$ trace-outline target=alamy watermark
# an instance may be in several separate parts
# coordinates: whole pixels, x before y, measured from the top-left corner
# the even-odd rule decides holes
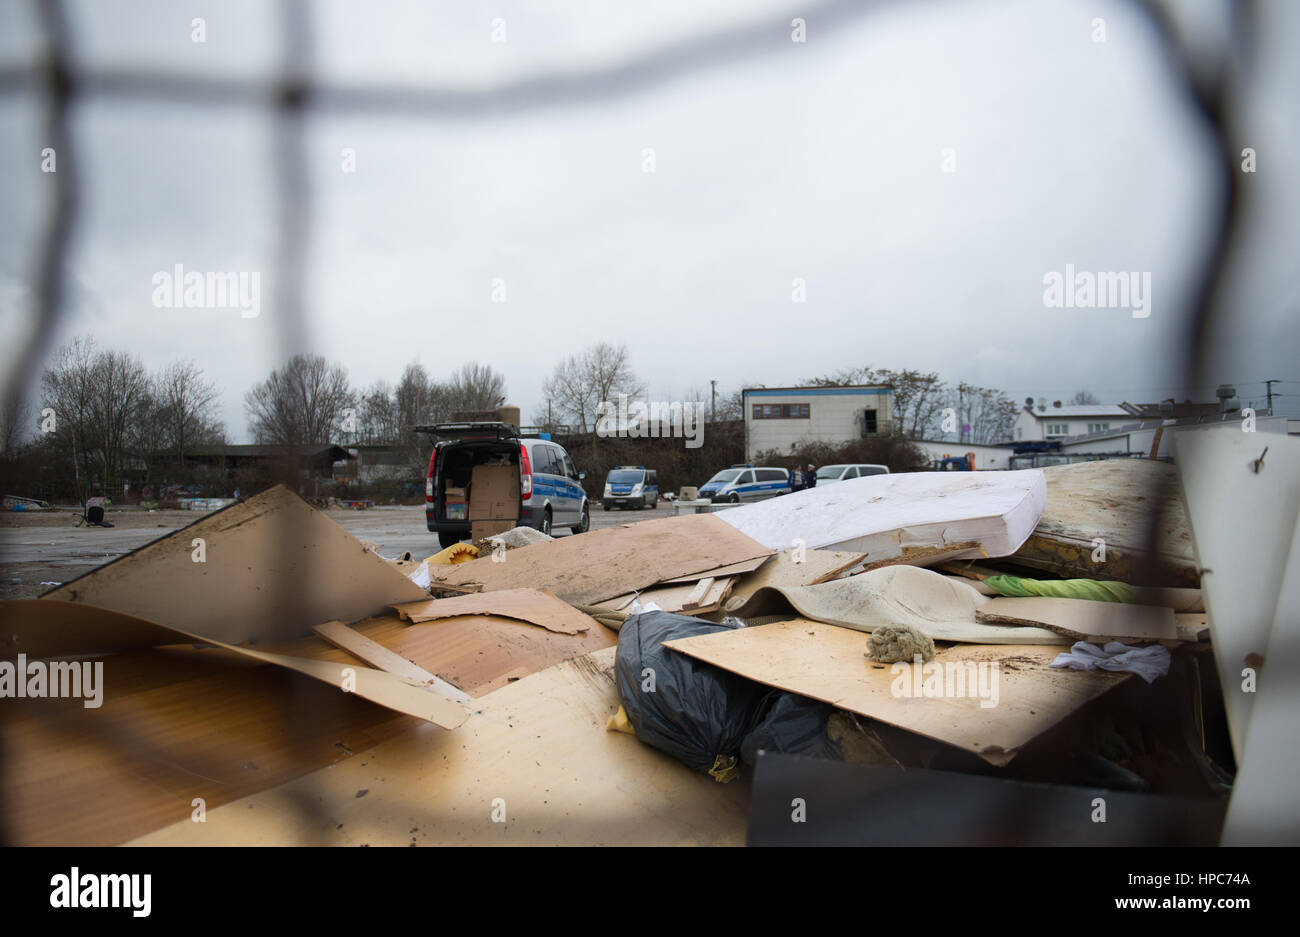
[[[924,664],[921,655],[915,655],[911,664],[899,661],[891,665],[891,673],[895,678],[891,686],[891,695],[897,698],[979,698],[981,708],[993,708],[998,704],[1000,673],[997,661],[932,661]]]
[[[238,308],[242,318],[257,318],[260,314],[260,272],[185,272],[182,264],[177,264],[171,272],[159,271],[154,274],[151,281],[154,287],[152,298],[153,306],[160,308]]]
[[[25,654],[18,654],[16,663],[8,660],[0,661],[0,698],[82,698],[84,708],[99,708],[103,701],[103,661],[28,661]]]
[[[1066,264],[1064,274],[1051,270],[1043,276],[1044,291],[1043,298],[1044,305],[1049,308],[1131,308],[1133,318],[1148,318],[1151,311],[1151,272],[1076,272],[1073,264]]]
[[[686,448],[699,448],[703,443],[705,408],[704,402],[646,402],[638,399],[630,401],[627,394],[619,394],[617,404],[607,400],[599,402],[596,411],[596,435],[603,438],[615,437],[638,438],[684,438]]]

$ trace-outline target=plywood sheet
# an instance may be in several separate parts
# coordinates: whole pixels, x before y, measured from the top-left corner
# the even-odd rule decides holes
[[[982,621],[1039,626],[1076,640],[1099,640],[1140,641],[1177,640],[1178,634],[1174,611],[1167,608],[1089,600],[1034,596],[1030,597],[999,597],[990,600],[977,611],[977,618]]]
[[[231,643],[282,639],[308,633],[313,625],[326,620],[352,620],[377,613],[391,603],[420,600],[428,594],[333,521],[281,485],[215,513],[46,593],[44,598],[95,605]],[[195,562],[195,539],[202,539],[203,562]]]
[[[135,841],[135,845],[300,844],[341,845],[742,845],[747,815],[747,793],[741,784],[722,785],[625,734],[605,731],[605,721],[619,706],[612,675],[613,647],[534,674],[482,698],[477,712],[454,734],[414,730],[373,749],[362,763],[357,759],[211,811],[208,824],[178,823]],[[306,818],[295,805],[311,802],[315,813]],[[505,822],[493,822],[493,809],[500,810]]]
[[[990,644],[1069,644],[1073,640],[1041,627],[1023,627],[1018,624],[1002,625],[981,621],[977,613],[990,600],[967,582],[919,567],[898,564],[811,586],[789,586],[760,589],[741,607],[728,612],[744,619],[790,607],[804,617],[866,632],[881,626],[905,624],[916,628],[936,640]]]
[[[470,592],[523,588],[546,589],[571,604],[591,605],[677,577],[765,556],[773,552],[712,515],[688,515],[641,522],[628,526],[594,531],[508,551],[505,562],[494,562],[487,556],[464,564],[431,569],[431,587]]]
[[[341,692],[353,693],[394,710],[424,719],[447,728],[453,728],[463,722],[468,713],[462,705],[446,698],[424,686],[413,684],[397,676],[367,667],[351,667],[314,659],[273,653],[245,646],[230,645],[207,636],[137,620],[112,610],[43,598],[32,600],[11,600],[0,605],[0,614],[19,654],[30,643],[25,636],[58,631],[61,621],[76,620],[106,636],[104,643],[113,643],[112,634],[119,630],[135,638],[145,625],[151,624],[175,633],[172,643],[187,642],[211,644],[236,654],[305,674],[331,685]]]
[[[424,622],[444,618],[480,614],[511,618],[531,623],[557,633],[574,634],[600,628],[599,624],[593,619],[547,591],[535,589],[509,589],[396,605],[392,606],[401,616],[414,622]]]
[[[1090,701],[1128,678],[1129,674],[1051,670],[1050,665],[1059,649],[1035,645],[963,645],[939,649],[935,661],[940,665],[985,666],[985,688],[996,687],[996,705],[985,707],[977,694],[926,696],[923,679],[929,670],[914,676],[912,664],[880,665],[865,659],[866,638],[859,632],[802,618],[789,621],[665,642],[665,646],[756,681],[825,702],[973,752],[993,764],[1007,764],[1025,744]]]
[[[517,620],[491,616],[464,616],[415,624],[404,622],[395,613],[354,623],[354,630],[476,698],[507,685],[510,681],[617,643],[617,634],[603,627],[572,635],[551,632]],[[314,636],[267,647],[275,652],[338,662],[353,660],[352,656]]]
[[[896,558],[925,565],[945,559],[1008,555],[1015,552],[1036,525],[1045,505],[1046,489],[1040,469],[1007,472],[913,473],[878,475],[822,486],[720,512],[714,516],[774,550],[786,550],[801,544],[808,549],[856,550],[867,553],[870,564]]]
[[[194,798],[202,798],[207,810],[349,758],[421,722],[291,671],[214,648],[198,650],[187,647],[137,650],[107,656],[103,662],[104,702],[99,709],[85,709],[79,700],[7,699],[0,703],[0,731],[5,756],[0,766],[2,825],[11,844],[112,846],[177,821],[193,826]],[[310,805],[296,805],[296,817],[311,817]]]

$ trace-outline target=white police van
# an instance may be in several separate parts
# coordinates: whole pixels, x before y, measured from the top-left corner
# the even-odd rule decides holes
[[[699,489],[699,497],[716,503],[721,502],[738,503],[754,501],[792,492],[788,470],[777,467],[756,467],[748,463],[735,465],[716,474]]]

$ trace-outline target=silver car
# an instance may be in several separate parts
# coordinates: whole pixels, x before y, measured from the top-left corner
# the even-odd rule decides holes
[[[838,464],[822,466],[816,470],[817,485],[847,480],[870,475],[889,474],[889,470],[887,466],[875,464]]]

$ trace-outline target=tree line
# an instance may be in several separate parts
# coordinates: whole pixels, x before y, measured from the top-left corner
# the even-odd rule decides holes
[[[140,484],[185,481],[196,452],[227,444],[226,430],[218,416],[218,388],[193,361],[175,361],[151,372],[129,352],[97,349],[94,340],[78,338],[57,349],[40,380],[40,413],[36,419],[21,405],[1,416],[0,432],[5,464],[11,468],[23,452],[32,457],[46,493],[86,495],[118,490],[127,478]],[[506,402],[506,378],[489,365],[469,361],[443,378],[433,377],[418,361],[407,364],[395,384],[382,380],[354,389],[344,366],[316,354],[297,354],[247,391],[243,400],[248,429],[255,443],[292,450],[331,444],[398,448],[416,478],[427,462],[431,440],[410,428],[494,411]],[[935,373],[862,367],[804,380],[806,386],[885,384],[893,387],[893,422],[881,433],[915,439],[950,437],[965,425],[964,442],[990,443],[1008,440],[1019,408],[1001,391],[960,382],[951,386]],[[632,400],[645,395],[645,384],[634,371],[627,346],[601,342],[561,359],[541,385],[544,403],[532,413],[533,426],[561,436],[592,469],[629,454],[595,436],[599,404],[625,394]],[[743,417],[740,389],[718,397],[712,440],[730,450],[744,435],[717,435]],[[694,390],[686,399],[708,401],[708,395]],[[706,442],[705,459],[718,456]],[[29,428],[40,425],[33,439]]]

